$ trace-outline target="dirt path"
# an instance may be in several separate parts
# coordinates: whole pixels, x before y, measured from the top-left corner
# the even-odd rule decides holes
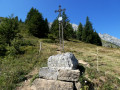
[[[90,67],[90,65],[86,62],[82,60],[78,60],[78,63],[82,64],[88,67]]]
[[[32,82],[30,82],[33,77],[33,76],[37,74],[39,69],[37,68],[35,68],[35,69],[31,71],[27,76],[26,74],[27,80],[25,80],[25,81],[21,83],[21,86],[16,88],[16,90],[35,90],[31,88],[30,83]]]

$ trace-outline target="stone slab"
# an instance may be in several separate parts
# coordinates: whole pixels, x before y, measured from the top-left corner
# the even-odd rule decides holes
[[[73,86],[74,87],[72,82],[66,82],[53,80],[40,79],[41,78],[34,80],[31,87],[32,90],[73,90]]]
[[[58,70],[57,69],[53,69],[48,67],[42,67],[41,69],[40,67],[39,76],[41,78],[52,80],[57,80],[58,72]]]
[[[58,80],[69,81],[78,81],[80,76],[80,71],[78,70],[64,70],[62,69],[57,72],[59,72],[58,76]]]
[[[78,81],[79,80],[80,72],[79,70],[75,70],[63,69],[58,69],[60,70],[53,68],[45,67],[41,67],[43,68],[40,68],[39,75],[40,78],[42,78],[50,80],[56,80],[69,81]]]

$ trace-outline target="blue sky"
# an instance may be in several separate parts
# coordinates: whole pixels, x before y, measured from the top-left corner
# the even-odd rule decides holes
[[[26,17],[27,14],[31,8],[32,7],[36,8],[37,9],[42,13],[44,18],[47,18],[49,22],[53,22],[53,21],[57,16],[59,14],[54,12],[58,7],[60,5],[63,7],[61,8],[66,8],[66,13],[69,18],[71,23],[79,24],[81,22],[84,26],[86,19],[86,17],[89,16],[91,23],[92,21],[93,26],[98,33],[106,33],[116,37],[120,39],[120,0],[0,0],[0,17],[7,17],[11,15],[12,14],[14,14],[14,16],[18,16],[20,18],[24,21]]]

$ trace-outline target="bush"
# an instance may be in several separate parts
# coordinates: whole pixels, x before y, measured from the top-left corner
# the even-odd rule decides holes
[[[5,55],[7,50],[6,49],[5,45],[0,45],[0,56],[4,56]]]
[[[9,44],[10,46],[10,41],[14,39],[15,38],[17,33],[19,32],[18,29],[18,21],[15,17],[11,16],[12,17],[6,18],[4,19],[0,25],[0,35],[2,38],[3,40],[4,38],[5,43]]]

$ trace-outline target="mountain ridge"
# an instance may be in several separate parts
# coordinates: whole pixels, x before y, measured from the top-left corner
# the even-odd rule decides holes
[[[99,33],[99,35],[101,39],[112,43],[116,45],[120,46],[120,39],[117,38],[108,34],[103,34]]]

